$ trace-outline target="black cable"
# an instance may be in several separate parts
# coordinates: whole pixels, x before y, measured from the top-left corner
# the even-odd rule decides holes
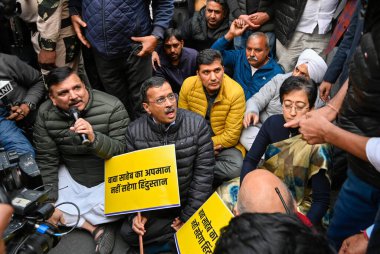
[[[29,235],[26,237],[25,238],[17,247],[13,252],[12,254],[17,254],[23,244],[29,239],[30,235]]]
[[[79,222],[80,218],[80,210],[78,206],[74,203],[70,202],[63,202],[59,204],[54,207],[56,208],[64,204],[70,204],[74,206],[77,210],[78,212],[77,216],[77,220],[75,224],[69,231],[62,233],[57,233],[53,235],[58,236],[63,236],[68,234],[72,232],[77,226]]]

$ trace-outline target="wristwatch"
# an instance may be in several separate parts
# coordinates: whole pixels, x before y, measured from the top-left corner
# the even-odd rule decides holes
[[[36,104],[35,104],[31,102],[24,102],[26,101],[22,102],[21,104],[25,104],[28,105],[30,110],[35,110],[36,108]]]

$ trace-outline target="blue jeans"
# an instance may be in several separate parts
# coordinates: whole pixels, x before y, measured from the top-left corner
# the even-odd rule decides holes
[[[371,185],[368,184],[355,176],[350,168],[347,173],[348,177],[342,187],[335,205],[333,218],[328,230],[327,235],[330,241],[337,250],[341,247],[343,240],[350,236],[358,233],[362,230],[373,224],[378,210],[380,206],[380,190]]]
[[[24,135],[22,131],[16,124],[14,121],[8,120],[6,118],[7,112],[4,107],[0,107],[0,147],[4,148],[6,152],[7,151],[16,151],[19,155],[27,153],[31,153],[34,158],[35,154],[34,149],[29,141]]]
[[[367,254],[377,254],[380,249],[380,240],[379,242],[380,236],[380,210],[379,208],[375,221],[375,225],[370,238],[369,244],[367,250]]]
[[[246,47],[246,42],[249,36],[253,33],[255,33],[251,30],[248,30],[244,32],[242,36],[236,37],[234,39],[234,47],[236,50],[245,49]],[[275,40],[275,36],[274,32],[267,32],[264,34],[266,34],[269,40],[269,45],[270,49],[271,57],[274,58],[276,57],[275,52],[276,54],[275,45],[276,45]]]

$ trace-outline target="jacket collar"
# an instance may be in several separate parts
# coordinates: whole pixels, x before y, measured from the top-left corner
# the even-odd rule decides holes
[[[152,131],[163,134],[164,133],[168,133],[168,134],[177,132],[181,125],[183,118],[183,109],[177,108],[177,114],[176,119],[173,123],[168,126],[163,125],[165,124],[157,123],[150,115],[146,114],[145,115],[145,116],[147,119],[148,124],[150,127]]]

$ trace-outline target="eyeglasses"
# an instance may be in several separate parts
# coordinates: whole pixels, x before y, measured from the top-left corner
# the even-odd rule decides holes
[[[279,187],[275,187],[275,190],[279,197],[281,201],[281,203],[282,203],[287,214],[290,214],[290,211],[283,198],[281,194],[279,189],[277,188]]]
[[[289,112],[291,112],[294,107],[296,112],[301,112],[310,108],[308,107],[302,102],[296,102],[288,101],[284,101],[283,104],[284,108]],[[304,105],[301,106],[296,104],[299,103]]]
[[[155,103],[158,105],[163,105],[168,99],[170,102],[174,102],[176,99],[176,95],[173,93],[171,93],[166,96],[167,97],[163,96],[160,97],[154,101],[150,101],[148,102]]]

